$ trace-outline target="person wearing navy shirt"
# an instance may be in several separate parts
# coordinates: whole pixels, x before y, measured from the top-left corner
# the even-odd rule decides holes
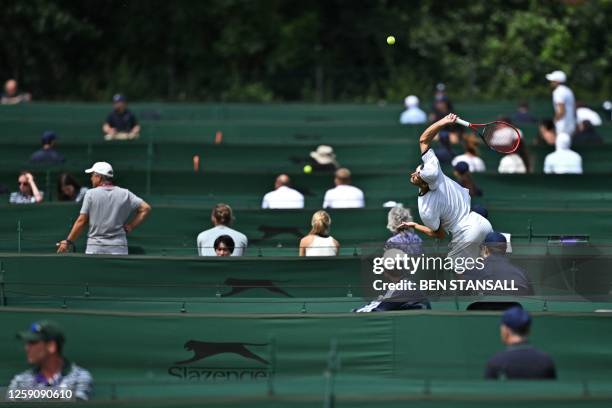
[[[108,115],[103,127],[103,131],[105,134],[105,140],[129,140],[139,138],[140,126],[136,117],[131,111],[127,109],[127,100],[125,96],[117,93],[113,98],[113,111]]]
[[[557,378],[555,364],[549,355],[537,349],[528,343],[528,336],[531,325],[531,317],[528,312],[517,305],[505,311],[502,317],[500,331],[501,341],[507,346],[506,350],[496,353],[487,363],[485,373],[485,379],[546,380],[553,380]]]
[[[57,136],[53,131],[45,131],[41,139],[42,148],[36,151],[31,155],[30,160],[31,163],[48,164],[55,164],[62,163],[66,160],[60,153],[55,150],[55,143]]]

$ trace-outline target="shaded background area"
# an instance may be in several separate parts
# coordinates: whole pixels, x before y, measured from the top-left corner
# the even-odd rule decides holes
[[[118,90],[137,100],[236,101],[264,102],[297,100],[323,102],[341,101],[370,102],[385,100],[397,103],[407,94],[429,95],[438,81],[448,84],[450,95],[461,98],[524,98],[550,95],[544,74],[554,69],[565,69],[578,99],[591,100],[607,97],[612,85],[612,31],[607,27],[612,18],[612,1],[586,1],[460,0],[451,2],[430,0],[412,1],[386,0],[317,0],[302,2],[283,0],[211,0],[207,1],[115,0],[88,2],[73,0],[42,0],[34,1],[2,0],[0,19],[0,79],[14,77],[38,100],[106,100]],[[393,34],[397,40],[393,47],[386,45],[385,37]]]

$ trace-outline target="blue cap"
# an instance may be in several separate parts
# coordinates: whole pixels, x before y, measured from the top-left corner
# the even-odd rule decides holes
[[[486,208],[479,204],[475,204],[472,208],[472,211],[477,213],[481,215],[483,217],[488,219],[488,212]]]
[[[487,234],[484,240],[484,243],[502,243],[507,244],[507,241],[505,236],[498,232],[494,231]]]
[[[515,306],[506,310],[502,316],[501,323],[516,332],[524,332],[530,327],[531,323],[531,317],[528,312],[521,307]]]
[[[459,161],[454,167],[455,170],[460,174],[464,174],[469,171],[469,166],[466,162],[462,161]]]
[[[112,99],[114,103],[119,102],[126,102],[126,100],[127,100],[125,96],[121,94],[115,94]]]
[[[41,139],[42,143],[44,144],[48,144],[56,139],[57,137],[54,131],[45,131],[42,136]]]

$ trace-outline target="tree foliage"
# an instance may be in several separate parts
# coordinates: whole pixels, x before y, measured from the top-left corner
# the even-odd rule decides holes
[[[487,98],[514,98],[545,95],[549,92],[542,76],[553,69],[566,70],[578,95],[584,98],[608,97],[612,86],[612,0],[573,1],[499,0],[313,0],[301,2],[286,0],[91,0],[0,0],[0,54],[2,78],[15,77],[38,98],[58,99],[106,100],[113,92],[123,91],[133,99],[252,101],[357,101],[400,100],[406,93],[429,94],[436,82],[445,82],[456,96]],[[396,46],[388,46],[384,39],[391,34],[397,38]]]

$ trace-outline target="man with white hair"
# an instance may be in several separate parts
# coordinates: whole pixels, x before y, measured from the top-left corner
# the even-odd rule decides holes
[[[576,106],[574,94],[569,87],[565,85],[567,79],[566,75],[563,71],[557,70],[546,75],[546,79],[549,81],[553,91],[553,96],[554,120],[557,134],[562,133],[566,133],[570,135],[574,133],[576,126]]]
[[[400,124],[422,124],[427,122],[427,116],[425,112],[419,108],[419,98],[413,95],[410,95],[405,98],[404,102],[407,109],[401,114],[400,119]]]
[[[544,167],[544,173],[549,174],[582,174],[583,172],[581,156],[576,152],[570,149],[571,145],[571,137],[566,133],[558,133],[555,141],[556,151],[545,156]]]
[[[85,195],[80,213],[67,238],[57,243],[57,253],[67,252],[89,222],[89,230],[87,243],[86,254],[128,255],[127,234],[133,231],[137,226],[141,224],[151,211],[150,205],[128,190],[113,185],[114,172],[112,166],[106,162],[97,162],[84,172],[91,175],[92,189],[89,189]],[[134,214],[130,222],[127,222],[133,212]]]

